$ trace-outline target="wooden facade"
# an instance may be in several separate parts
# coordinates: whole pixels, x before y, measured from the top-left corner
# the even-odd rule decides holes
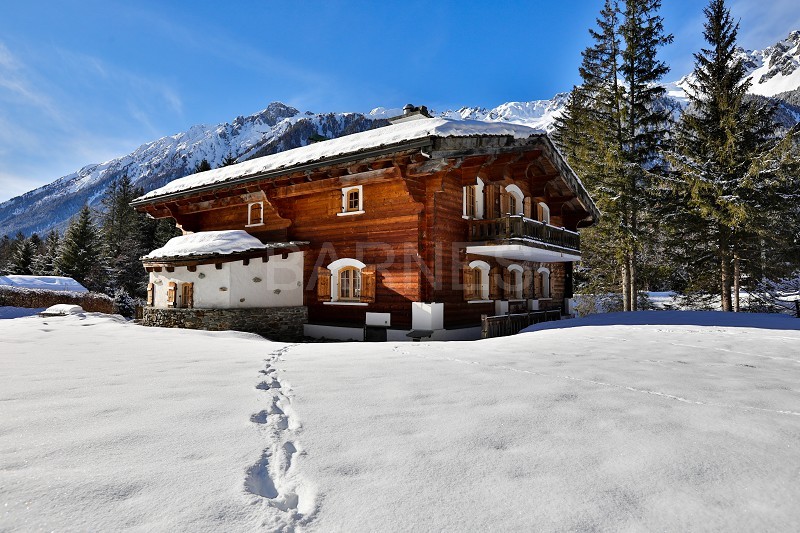
[[[260,174],[244,175],[216,183],[138,199],[133,206],[157,218],[172,217],[184,232],[243,229],[263,242],[304,241],[303,304],[308,307],[308,323],[362,328],[369,313],[389,313],[391,329],[412,330],[412,302],[444,303],[444,329],[480,326],[480,316],[498,313],[498,302],[509,302],[505,307],[561,307],[570,295],[572,262],[580,256],[577,230],[593,223],[599,215],[590,198],[545,134],[533,131],[526,139],[507,135],[432,136],[374,148]],[[475,261],[489,266],[489,295],[471,294],[483,273],[468,266]],[[342,274],[344,268],[354,268],[360,276],[359,294],[355,294],[348,274]],[[328,265],[349,264],[332,273]],[[546,271],[550,287],[541,287]],[[347,299],[336,293],[345,287]],[[544,217],[549,211],[549,221],[536,221]]]

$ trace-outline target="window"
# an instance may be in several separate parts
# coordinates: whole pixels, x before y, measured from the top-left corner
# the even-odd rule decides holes
[[[506,204],[507,213],[511,215],[522,215],[523,213],[524,195],[519,187],[514,184],[512,184],[505,187],[505,193],[507,197]]]
[[[464,266],[463,274],[464,294],[465,301],[483,301],[489,299],[489,276],[490,268],[489,264],[483,261],[477,260]]]
[[[376,283],[376,267],[372,265],[367,265],[355,259],[344,258],[335,261],[326,267],[317,267],[317,295],[318,301],[329,304],[352,305],[364,305],[375,301]]]
[[[338,301],[359,301],[361,293],[361,271],[354,267],[344,267],[339,272],[339,290]]]
[[[482,219],[484,216],[484,184],[480,178],[476,178],[476,184],[462,187],[463,211],[462,216],[467,219]]]
[[[537,220],[538,220],[547,224],[550,224],[550,210],[548,206],[543,202],[539,202],[537,205]]]
[[[263,202],[256,202],[248,205],[248,222],[247,226],[254,226],[263,225]]]
[[[466,216],[470,218],[476,218],[476,197],[475,190],[476,186],[465,186],[466,202]]]
[[[508,266],[507,272],[508,270],[506,289],[506,293],[507,299],[523,299],[523,270],[522,266],[515,264]]]
[[[359,214],[363,213],[363,193],[362,186],[355,186],[342,189],[342,211],[337,215],[342,215]]]
[[[550,273],[549,269],[544,267],[540,267],[537,272],[539,275],[540,289],[539,293],[541,298],[551,298],[551,286]]]
[[[360,209],[360,191],[356,189],[350,189],[347,194],[347,211],[355,211]]]

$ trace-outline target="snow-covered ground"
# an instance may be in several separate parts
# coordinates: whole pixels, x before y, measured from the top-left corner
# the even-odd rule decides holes
[[[335,344],[282,345],[250,335],[146,328],[104,315],[0,320],[0,530],[28,530],[293,531],[768,530],[797,531],[800,524],[800,320],[781,316],[662,311],[598,316],[544,325],[515,337],[467,343]]]

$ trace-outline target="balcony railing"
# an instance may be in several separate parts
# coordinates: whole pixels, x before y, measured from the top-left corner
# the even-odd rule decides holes
[[[531,241],[579,252],[580,248],[580,237],[578,233],[563,228],[559,228],[542,222],[517,215],[488,220],[469,220],[469,240],[473,242],[478,241],[504,241],[512,239],[518,239]]]

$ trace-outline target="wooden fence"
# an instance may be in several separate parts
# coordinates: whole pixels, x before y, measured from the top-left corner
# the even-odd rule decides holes
[[[531,325],[548,321],[560,320],[561,316],[560,308],[551,310],[531,311],[526,313],[522,313],[493,316],[482,315],[481,318],[482,323],[481,338],[492,338],[512,335],[517,333]]]

